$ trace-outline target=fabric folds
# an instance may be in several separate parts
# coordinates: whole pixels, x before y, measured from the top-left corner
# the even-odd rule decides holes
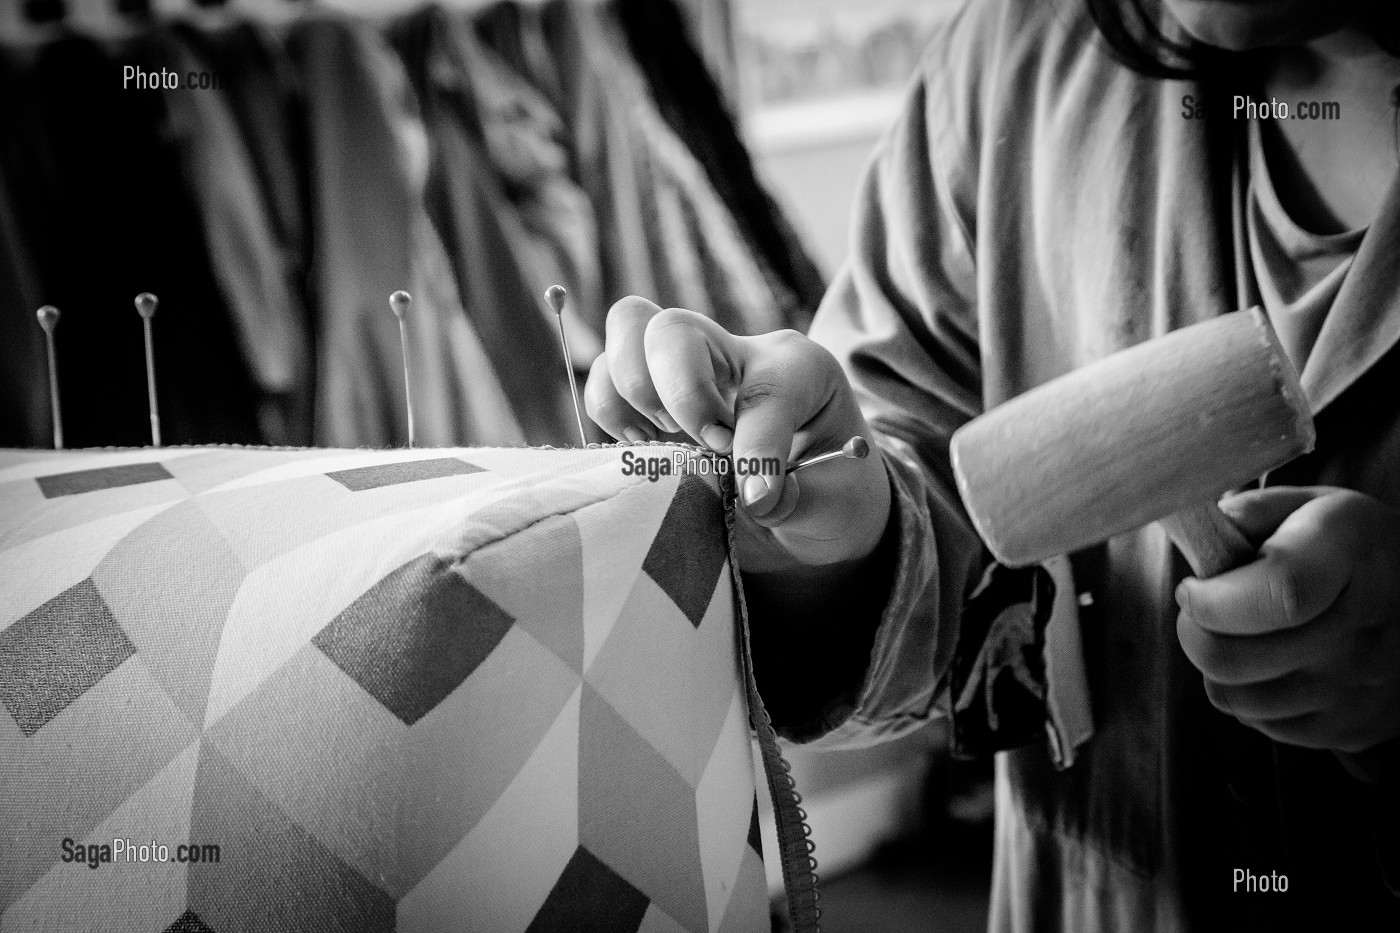
[[[1,443],[42,447],[51,441],[44,343],[33,314],[41,303],[60,307],[59,368],[67,445],[140,444],[150,440],[141,327],[131,303],[140,291],[157,294],[156,379],[164,441],[381,446],[415,441],[419,444],[570,444],[577,439],[557,320],[542,298],[549,285],[563,284],[571,296],[563,321],[579,379],[601,351],[607,310],[630,293],[699,311],[741,335],[807,325],[815,302],[814,267],[758,182],[705,67],[680,34],[666,38],[669,62],[637,60],[635,30],[678,15],[674,7],[648,12],[630,4],[554,0],[466,11],[425,4],[374,22],[308,6],[272,15],[231,10],[159,19],[112,36],[58,30],[41,43],[0,46],[0,310],[5,342]],[[402,288],[414,298],[403,332],[407,357],[387,299]],[[135,73],[172,75],[177,84],[137,88]]]

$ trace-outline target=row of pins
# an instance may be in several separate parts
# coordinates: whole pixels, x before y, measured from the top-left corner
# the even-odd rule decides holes
[[[134,301],[143,329],[149,415],[152,447],[162,447],[156,377],[153,322],[159,302],[156,296],[144,291]],[[57,307],[46,305],[37,310],[37,320],[45,335],[54,450],[64,450],[64,442],[55,333],[62,314]],[[408,292],[399,289],[389,297],[390,308],[398,323],[402,357],[407,421],[408,447],[416,447],[416,428],[412,392],[411,366],[408,337],[408,320],[412,299]],[[556,317],[580,441],[585,447],[588,443],[582,417],[577,385],[562,318],[567,301],[567,293],[562,286],[554,285],[546,293],[546,301]]]
[[[45,336],[54,449],[64,449],[62,418],[56,347],[56,329],[62,314],[56,306],[46,305],[39,308],[36,314],[38,322]],[[143,325],[149,416],[151,429],[152,447],[162,447],[156,383],[153,330],[152,322],[158,306],[158,299],[153,294],[144,292],[135,297],[134,303]]]

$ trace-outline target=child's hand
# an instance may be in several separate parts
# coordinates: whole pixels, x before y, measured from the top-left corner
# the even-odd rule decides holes
[[[594,361],[584,394],[589,416],[614,437],[640,441],[681,430],[715,451],[733,454],[743,511],[741,562],[748,571],[780,570],[797,565],[823,565],[859,560],[872,552],[882,537],[890,510],[890,490],[883,460],[840,366],[828,351],[799,333],[789,330],[753,337],[736,337],[705,316],[681,309],[664,309],[644,299],[632,297],[616,302],[607,318],[605,352]],[[871,441],[871,454],[863,460],[840,459],[788,476],[784,472],[790,460],[838,449],[857,433]]]
[[[1220,504],[1251,541],[1262,541],[1258,560],[1208,580],[1187,579],[1178,587],[1178,636],[1187,657],[1204,673],[1206,691],[1216,707],[1280,742],[1357,753],[1400,734],[1400,513],[1378,500],[1353,491],[1327,487],[1278,487],[1243,493]]]

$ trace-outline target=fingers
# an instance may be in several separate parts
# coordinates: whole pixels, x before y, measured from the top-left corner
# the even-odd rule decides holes
[[[614,384],[608,366],[608,360],[606,354],[600,354],[593,361],[584,391],[584,404],[590,418],[614,438],[638,443],[656,439],[657,429],[654,423],[621,397]]]
[[[1274,722],[1323,711],[1330,705],[1331,699],[1319,680],[1305,671],[1295,671],[1278,678],[1255,684],[1241,685],[1224,685],[1206,678],[1205,691],[1212,704],[1222,712],[1248,723]]]
[[[684,431],[717,451],[728,452],[732,442],[732,419],[721,388],[731,379],[733,368],[725,352],[734,339],[716,323],[702,316],[682,309],[663,309],[648,300],[633,296],[618,301],[607,315],[606,365],[594,365],[585,394],[591,416],[597,408],[595,419],[616,437],[655,439],[658,432],[673,433]],[[641,415],[641,421],[618,406],[619,401]]]
[[[806,526],[816,521],[802,505],[802,484],[785,473],[800,428],[802,445],[839,445],[849,437],[848,429],[864,425],[853,399],[835,409],[829,429],[813,426],[845,384],[840,367],[826,350],[792,330],[739,339],[705,316],[681,309],[665,309],[635,296],[615,304],[608,315],[606,352],[593,363],[583,397],[590,416],[612,436],[633,441],[655,440],[659,433],[683,431],[715,451],[732,455],[740,497],[748,517],[768,528],[795,522],[796,532],[823,542],[830,530]],[[842,498],[820,475],[815,481],[823,499]]]
[[[1303,505],[1322,494],[1323,490],[1304,487],[1281,486],[1247,491],[1227,497],[1219,503],[1219,508],[1240,530],[1256,548],[1262,545],[1278,528],[1285,519]]]
[[[1203,671],[1206,696],[1216,709],[1279,741],[1312,747],[1325,745],[1321,724],[1338,700],[1327,679],[1307,666],[1308,660],[1325,649],[1327,642],[1326,623],[1318,620],[1303,629],[1246,638],[1216,635],[1198,628],[1183,616],[1178,622],[1178,633],[1187,656]]]
[[[715,322],[697,313],[681,309],[668,309],[650,317],[643,337],[647,369],[655,393],[681,430],[721,452],[729,452],[732,436],[733,417],[719,387],[732,381],[734,368],[723,351],[735,339]]]
[[[769,528],[775,528],[789,521],[797,510],[802,498],[802,486],[796,476],[787,476],[783,479],[781,490],[775,500],[771,498],[760,500],[760,506],[764,509],[761,514],[752,506],[747,506],[747,512],[759,525]]]
[[[607,369],[615,392],[624,401],[650,421],[654,430],[674,433],[681,430],[674,420],[668,415],[652,381],[646,358],[645,334],[650,321],[662,312],[661,307],[636,295],[618,300],[609,311],[605,324]]]
[[[1383,504],[1358,493],[1334,489],[1280,489],[1238,497],[1222,505],[1250,535],[1266,534],[1257,562],[1207,581],[1189,581],[1177,591],[1182,610],[1176,625],[1183,652],[1203,672],[1207,697],[1216,707],[1271,738],[1293,745],[1356,752],[1395,736],[1400,634],[1391,624],[1395,602],[1379,585],[1396,565],[1396,521]]]
[[[1261,683],[1299,670],[1327,651],[1330,637],[1328,620],[1324,617],[1301,627],[1251,636],[1222,635],[1204,628],[1183,612],[1177,619],[1178,639],[1186,656],[1208,679],[1229,686]]]
[[[1342,593],[1351,577],[1351,555],[1342,542],[1335,541],[1322,518],[1326,510],[1325,499],[1311,498],[1285,517],[1260,548],[1259,558],[1249,564],[1207,580],[1188,578],[1177,588],[1177,598],[1183,613],[1204,629],[1226,635],[1255,635],[1300,626],[1319,616],[1331,606]]]
[[[799,488],[794,477],[785,474],[797,429],[816,417],[834,394],[840,368],[825,350],[791,330],[750,338],[741,381],[735,399],[736,424],[733,456],[740,483],[740,496],[752,517],[771,521],[786,520],[795,509],[795,497],[790,490]]]
[[[745,471],[738,479],[740,497],[751,515],[760,520],[771,513],[776,520],[785,485],[796,488],[794,478],[784,475],[796,427],[794,406],[786,390],[770,379],[745,380],[736,398],[737,423],[734,452],[736,471]]]

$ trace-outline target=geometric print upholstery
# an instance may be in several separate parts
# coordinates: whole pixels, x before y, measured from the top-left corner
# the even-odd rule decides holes
[[[727,546],[725,506],[713,477],[626,475],[617,449],[297,450],[222,447],[64,452],[0,451],[0,930],[241,931],[749,931],[769,928],[767,887],[758,838],[753,759],[738,636],[738,598]],[[178,860],[178,845],[194,846],[197,859]]]

